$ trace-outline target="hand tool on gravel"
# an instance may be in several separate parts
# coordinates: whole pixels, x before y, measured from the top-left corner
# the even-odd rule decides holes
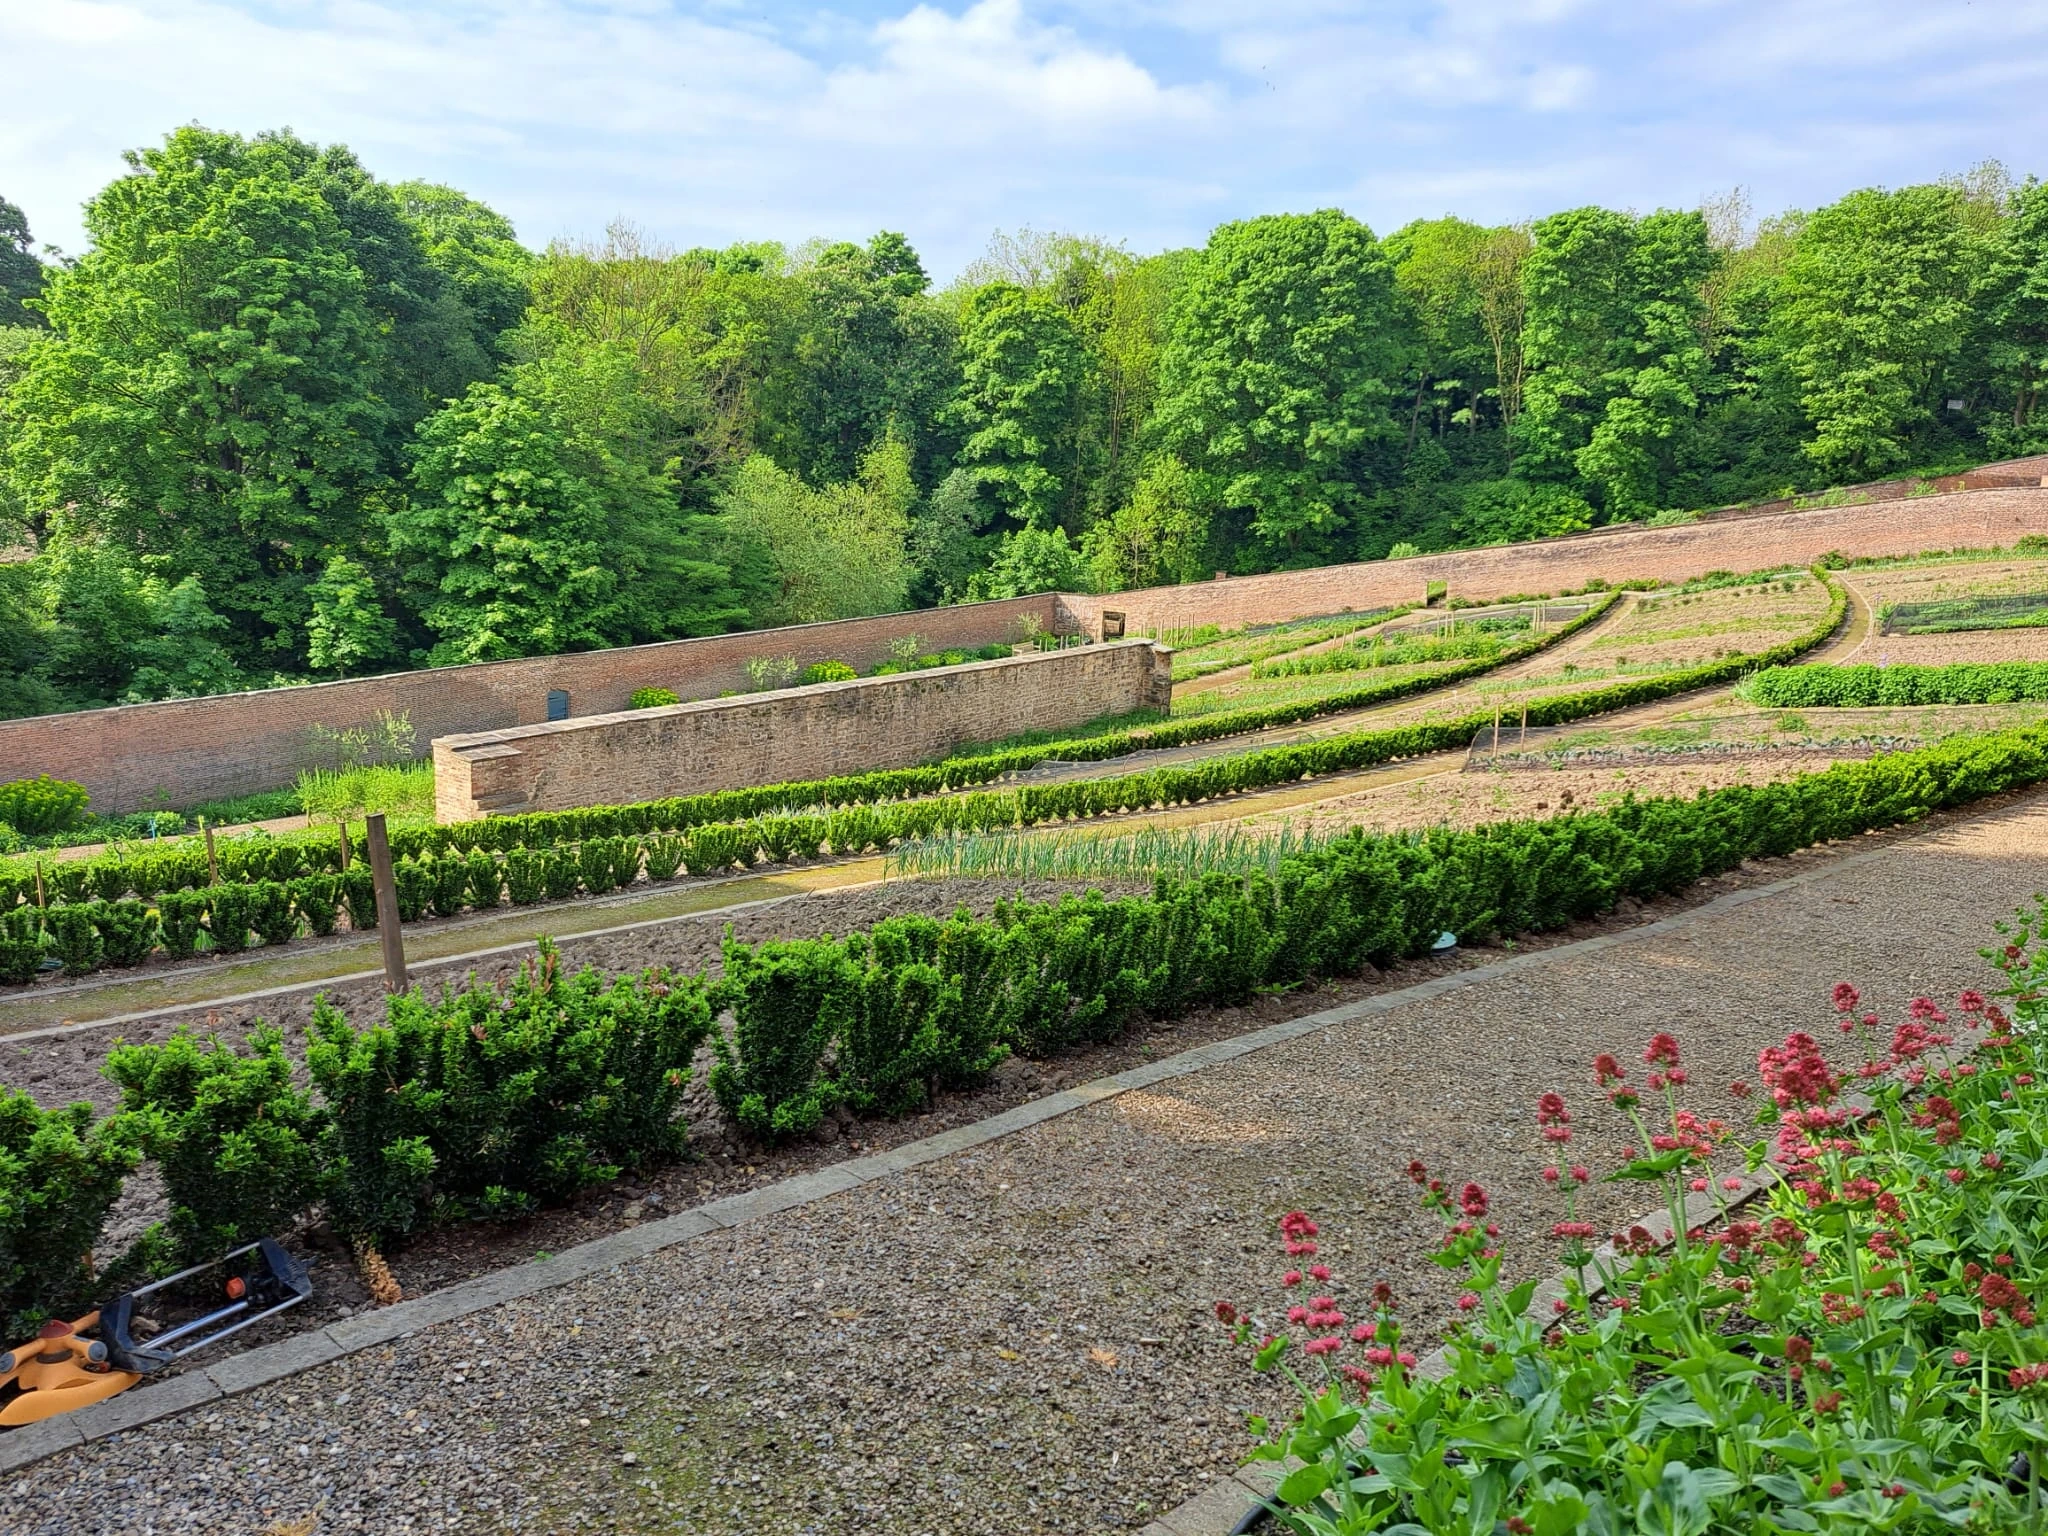
[[[230,1252],[221,1259],[197,1265],[120,1295],[75,1321],[53,1320],[44,1324],[36,1339],[0,1356],[0,1429],[41,1421],[111,1397],[193,1353],[307,1300],[313,1294],[307,1264],[294,1259],[273,1239],[264,1238]],[[226,1270],[216,1293],[224,1303],[192,1319],[136,1339],[144,1299],[210,1270]]]

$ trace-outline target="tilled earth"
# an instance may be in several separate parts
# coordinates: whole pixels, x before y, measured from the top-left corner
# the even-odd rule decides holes
[[[1698,1109],[1723,1110],[1722,1084],[1754,1076],[1756,1049],[1827,1016],[1827,987],[1847,976],[1890,1018],[1914,995],[1985,984],[1988,924],[2029,896],[2048,846],[2048,796],[2033,795],[1936,821],[1912,834],[1796,858],[1747,877],[1815,870],[1814,879],[1599,950],[1559,949],[1540,963],[1101,1103],[962,1154],[409,1339],[42,1463],[12,1488],[11,1528],[44,1536],[91,1532],[514,1530],[739,1533],[1014,1533],[1132,1529],[1242,1460],[1242,1413],[1281,1405],[1206,1316],[1218,1297],[1275,1312],[1276,1217],[1297,1206],[1318,1216],[1342,1297],[1391,1281],[1420,1340],[1450,1312],[1456,1286],[1428,1260],[1440,1231],[1402,1175],[1410,1157],[1489,1188],[1514,1268],[1536,1274],[1554,1263],[1542,1234],[1559,1215],[1536,1175],[1546,1159],[1531,1122],[1538,1093],[1561,1087],[1579,1115],[1577,1157],[1611,1167],[1628,1132],[1593,1094],[1586,1063],[1603,1048],[1629,1058],[1660,1028],[1684,1043]],[[1587,1217],[1609,1227],[1635,1214],[1642,1194],[1594,1184]]]

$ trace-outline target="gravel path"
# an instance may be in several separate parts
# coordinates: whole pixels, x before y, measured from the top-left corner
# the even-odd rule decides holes
[[[1240,1414],[1273,1401],[1204,1317],[1216,1297],[1270,1306],[1276,1215],[1298,1205],[1318,1215],[1345,1294],[1389,1279],[1422,1332],[1449,1311],[1453,1289],[1427,1260],[1439,1228],[1417,1208],[1401,1171],[1412,1156],[1488,1186],[1519,1268],[1548,1270],[1547,1246],[1531,1238],[1556,1217],[1535,1176],[1544,1160],[1531,1121],[1538,1092],[1561,1086],[1580,1115],[1579,1155],[1596,1164],[1613,1159],[1625,1134],[1589,1091],[1592,1052],[1636,1052],[1652,1030],[1669,1029],[1684,1043],[1702,1109],[1724,1103],[1713,1086],[1753,1076],[1756,1048],[1827,1016],[1827,986],[1846,975],[1889,1017],[1913,994],[1984,983],[1987,926],[2035,888],[2048,843],[2048,797],[2034,796],[1940,825],[1867,861],[1829,868],[1827,850],[1782,863],[1821,877],[1661,934],[1582,952],[1296,1040],[788,1213],[773,1224],[711,1235],[610,1276],[541,1295],[44,1463],[12,1487],[12,1529],[26,1533],[253,1531],[312,1515],[316,1531],[680,1531],[740,1534],[1098,1532],[1134,1528],[1237,1464],[1246,1445]],[[1634,1212],[1642,1197],[1598,1187],[1590,1218],[1608,1225]]]

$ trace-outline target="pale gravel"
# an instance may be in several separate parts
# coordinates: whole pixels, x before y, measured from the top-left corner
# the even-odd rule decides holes
[[[1848,976],[1890,1017],[1914,994],[1984,984],[1988,924],[2033,891],[2048,848],[2048,797],[2038,795],[1939,825],[1862,863],[1840,865],[1824,850],[1781,867],[1818,869],[1816,881],[1595,952],[1563,951],[1546,963],[1103,1103],[898,1178],[653,1256],[630,1269],[549,1293],[43,1463],[12,1488],[11,1529],[36,1536],[262,1530],[271,1522],[316,1513],[318,1531],[682,1531],[737,1536],[1101,1531],[1134,1528],[1236,1465],[1246,1446],[1237,1415],[1274,1400],[1205,1318],[1216,1297],[1270,1307],[1276,1217],[1295,1205],[1319,1214],[1346,1296],[1385,1277],[1421,1333],[1447,1314],[1454,1290],[1427,1260],[1436,1232],[1401,1175],[1410,1156],[1489,1187],[1517,1269],[1548,1269],[1543,1231],[1556,1216],[1535,1175],[1544,1160],[1531,1123],[1536,1094],[1560,1086],[1580,1113],[1578,1155],[1597,1163],[1615,1156],[1623,1130],[1594,1104],[1585,1063],[1599,1049],[1634,1054],[1653,1029],[1679,1035],[1705,1108],[1726,1081],[1753,1075],[1756,1048],[1825,1018],[1829,984]],[[1596,1187],[1591,1218],[1607,1225],[1633,1214],[1641,1197]]]

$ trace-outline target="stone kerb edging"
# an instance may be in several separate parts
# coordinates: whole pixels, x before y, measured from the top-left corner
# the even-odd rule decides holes
[[[378,1310],[361,1314],[134,1389],[94,1406],[0,1434],[0,1474],[165,1419],[205,1403],[266,1386],[320,1365],[518,1299],[585,1279],[717,1231],[734,1229],[913,1169],[1121,1095],[1205,1070],[1268,1047],[1569,958],[1667,934],[1881,857],[1886,848],[1847,855],[1768,884],[1723,894],[1693,909],[1621,931],[1509,957],[1224,1039],[1055,1093],[972,1124],[716,1201]],[[1232,1478],[1214,1485],[1196,1500],[1156,1522],[1149,1536],[1221,1536],[1270,1488]],[[1236,1509],[1222,1525],[1213,1524],[1224,1498]]]

